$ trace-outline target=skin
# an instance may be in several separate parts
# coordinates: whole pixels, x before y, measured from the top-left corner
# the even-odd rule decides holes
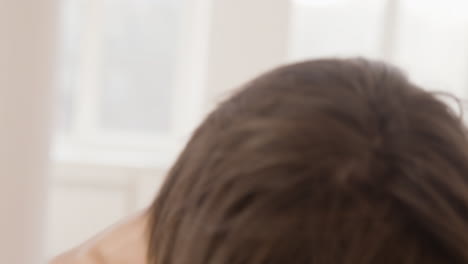
[[[145,233],[148,217],[145,213],[139,213],[114,225],[83,244],[60,255],[53,259],[49,264],[146,264],[146,249],[147,245]]]

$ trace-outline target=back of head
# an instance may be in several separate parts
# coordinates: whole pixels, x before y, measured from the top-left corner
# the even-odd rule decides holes
[[[394,68],[378,63],[360,59],[342,60],[329,59],[305,62],[278,68],[255,79],[218,107],[197,130],[174,166],[150,211],[152,217],[149,252],[150,264],[307,264],[365,264],[406,263],[411,264],[468,263],[468,140],[461,122],[446,105],[430,93],[416,87]]]

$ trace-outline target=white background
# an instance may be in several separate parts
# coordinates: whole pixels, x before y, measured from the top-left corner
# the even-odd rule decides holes
[[[457,0],[218,0],[64,0],[61,10],[59,71],[56,115],[57,121],[53,152],[52,176],[49,199],[47,256],[52,256],[78,243],[122,217],[149,205],[170,166],[194,127],[217,102],[229,95],[229,91],[262,71],[287,62],[326,56],[361,56],[389,61],[403,68],[414,81],[432,90],[447,91],[465,98],[468,84],[468,1]]]

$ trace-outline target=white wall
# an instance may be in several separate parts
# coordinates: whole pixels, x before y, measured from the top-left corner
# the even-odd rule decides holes
[[[0,164],[0,263],[24,264],[43,263],[45,211],[47,180],[46,176],[50,130],[54,61],[56,7],[58,2],[53,0],[38,1],[34,0],[18,0],[14,1],[0,0]]]
[[[260,73],[285,62],[288,54],[290,15],[290,0],[285,0],[233,0],[229,1],[212,1],[212,7],[209,44],[206,86],[209,103],[215,102],[229,94],[228,91],[237,87]]]
[[[49,199],[50,208],[49,212],[48,231],[49,238],[47,252],[49,258],[88,239],[95,234],[123,217],[148,206],[154,197],[165,175],[165,169],[147,168],[141,168],[101,164],[79,163],[61,163],[52,167],[53,182]]]

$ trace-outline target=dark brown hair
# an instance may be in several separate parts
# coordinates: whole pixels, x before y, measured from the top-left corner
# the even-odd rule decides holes
[[[468,140],[462,121],[451,109],[434,95],[413,85],[396,69],[381,63],[358,59],[309,61],[281,67],[265,74],[247,84],[210,114],[197,130],[173,167],[151,209],[149,258],[150,264],[303,264],[468,263]]]

